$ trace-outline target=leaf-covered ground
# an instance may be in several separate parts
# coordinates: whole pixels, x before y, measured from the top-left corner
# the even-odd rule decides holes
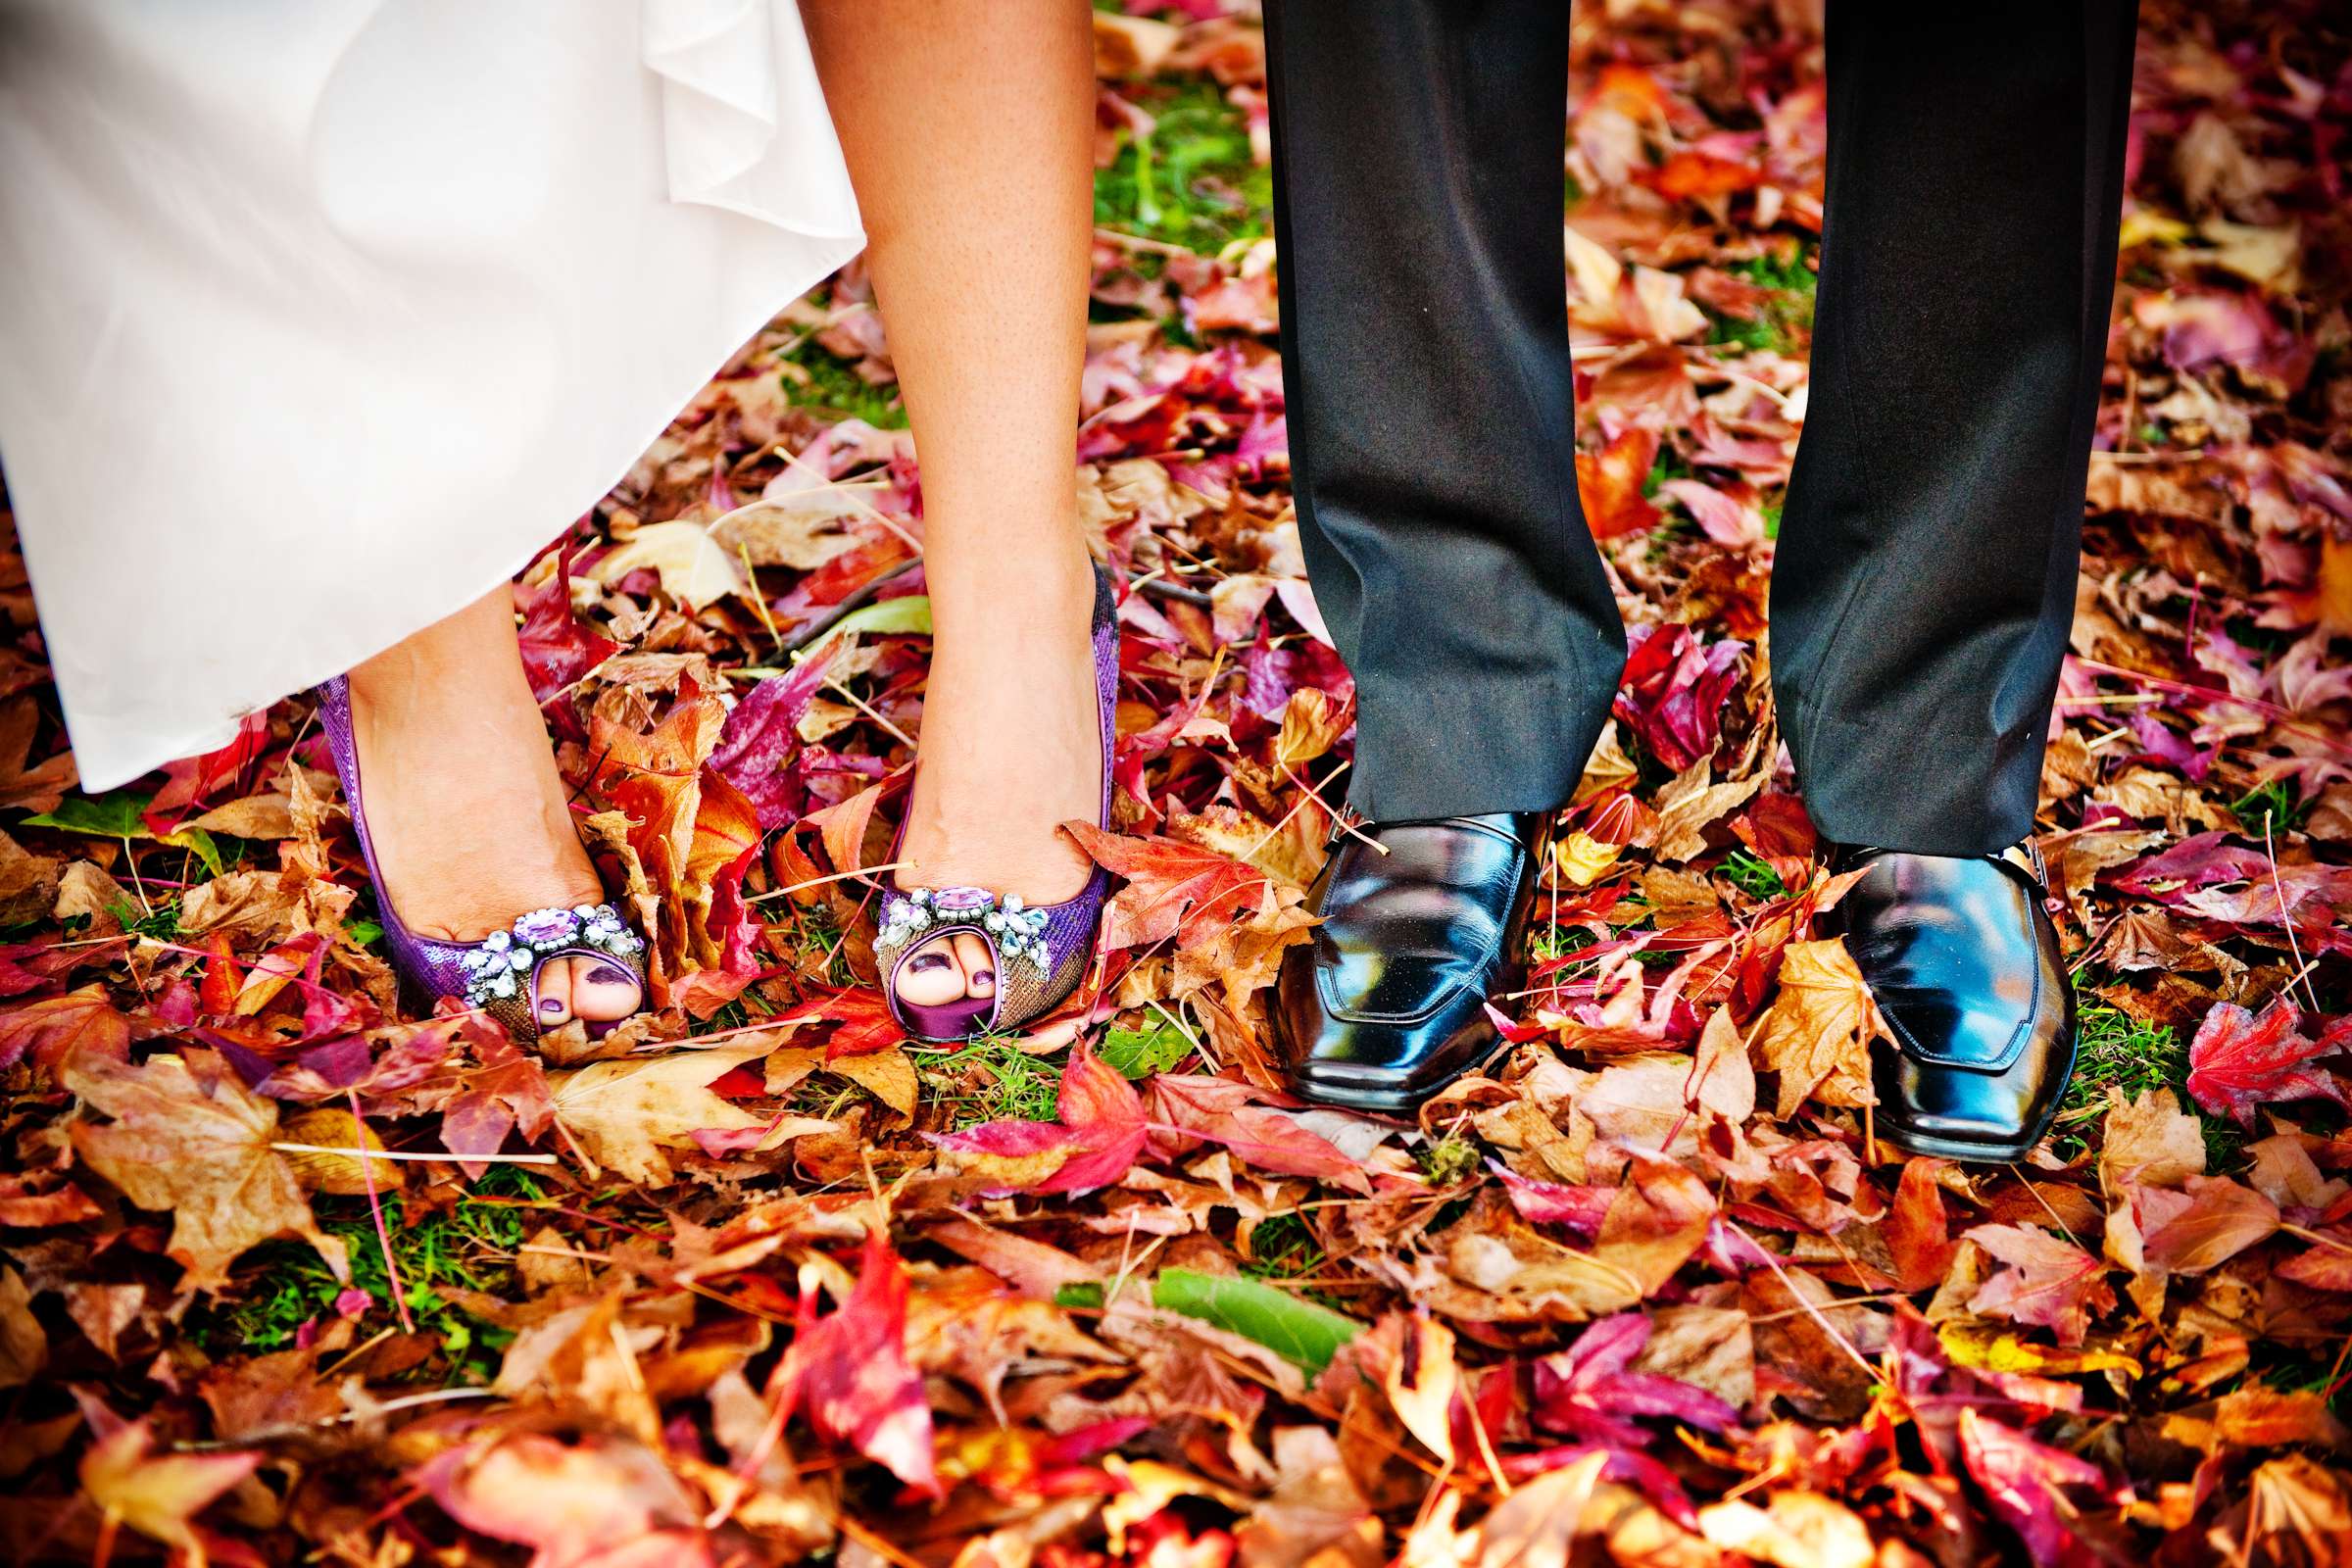
[[[2131,191],[2074,632],[2039,827],[2086,1029],[2082,1076],[2048,1144],[2005,1169],[1904,1159],[1870,1137],[1867,999],[1814,919],[1836,897],[1781,750],[1764,666],[1763,582],[1803,409],[1824,131],[1819,47],[1785,4],[1591,6],[1565,171],[1587,501],[1637,641],[1612,728],[1553,844],[1512,1052],[1404,1124],[1297,1106],[1275,1089],[1261,1001],[1345,790],[1353,692],[1317,629],[1287,499],[1258,27],[1200,0],[1149,21],[1104,20],[1094,333],[1078,476],[1087,520],[1124,580],[1117,830],[1087,847],[1125,880],[1082,1002],[1030,1036],[935,1051],[902,1044],[872,990],[869,909],[920,722],[926,637],[919,499],[881,323],[854,268],[780,318],[516,590],[530,665],[601,861],[655,937],[657,1012],[612,1040],[524,1056],[477,1018],[402,1016],[352,837],[303,699],[253,720],[239,745],[101,800],[75,794],[21,567],[6,567],[13,641],[0,654],[0,1067],[9,1091],[0,1193],[0,1539],[30,1559],[367,1564],[1279,1565],[2197,1563],[2351,1561],[2352,879],[2352,352],[2345,205],[2352,45],[2340,7],[2148,4],[2131,143]]]

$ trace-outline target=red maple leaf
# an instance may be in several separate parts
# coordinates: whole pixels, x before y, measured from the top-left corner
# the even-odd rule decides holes
[[[2339,1229],[2310,1233],[2314,1246],[2307,1252],[2283,1262],[2276,1271],[2278,1276],[2318,1290],[2352,1294],[2352,1229]]]
[[[572,551],[560,548],[554,571],[539,587],[515,586],[514,601],[522,617],[516,636],[522,662],[535,699],[544,709],[618,650],[618,645],[591,630],[573,612],[570,597]],[[568,702],[553,709],[550,713],[569,738],[586,738]]]
[[[1531,1222],[1561,1224],[1587,1240],[1593,1239],[1617,1194],[1616,1187],[1593,1185],[1573,1186],[1521,1176],[1496,1163],[1493,1168],[1503,1183],[1508,1200],[1521,1217]]]
[[[83,1049],[117,1060],[127,1060],[131,1032],[130,1020],[115,1008],[101,986],[88,985],[72,992],[32,1002],[0,1015],[0,1068],[12,1065],[29,1051],[44,1071],[53,1071],[69,1053]]]
[[[957,1133],[932,1135],[931,1141],[940,1148],[977,1156],[982,1171],[1003,1176],[1003,1185],[993,1192],[1078,1193],[1109,1185],[1125,1174],[1145,1148],[1147,1127],[1140,1096],[1122,1075],[1104,1064],[1082,1043],[1073,1048],[1057,1096],[1057,1122],[1007,1120],[988,1123]]]
[[[879,1225],[867,1231],[858,1277],[853,1291],[833,1315],[817,1319],[815,1292],[807,1292],[801,1299],[796,1337],[770,1378],[769,1391],[784,1417],[801,1407],[819,1436],[847,1444],[887,1467],[911,1489],[936,1497],[942,1491],[934,1468],[932,1420],[922,1379],[906,1357],[906,1331],[908,1292],[906,1271]]]
[[[1267,874],[1245,861],[1174,840],[1114,834],[1075,821],[1065,825],[1092,859],[1128,883],[1111,901],[1103,921],[1102,944],[1110,952],[1175,938],[1179,947],[1190,951],[1214,941],[1229,923],[1270,908],[1274,898]]]
[[[1728,195],[1755,188],[1763,180],[1763,172],[1755,167],[1700,151],[1687,150],[1674,154],[1665,164],[1653,169],[1636,169],[1636,177],[1670,200],[1701,199]]]
[[[906,1037],[905,1031],[891,1013],[882,992],[875,988],[849,987],[834,991],[816,993],[812,1002],[795,1011],[772,1020],[772,1024],[824,1023],[834,1025],[826,1039],[827,1060],[870,1054],[898,1046]]]
[[[258,763],[270,749],[270,733],[266,711],[254,711],[239,719],[237,733],[226,745],[198,757],[178,759],[164,765],[167,782],[141,810],[142,820],[151,832],[161,835],[171,833],[180,821],[218,794],[239,790],[268,774]]]
[[[2200,1027],[2190,1047],[2187,1088],[2200,1106],[2211,1113],[2228,1113],[2242,1126],[2252,1128],[2254,1104],[2322,1098],[2348,1104],[2343,1085],[2332,1075],[2304,1065],[2310,1058],[2329,1051],[2339,1040],[2334,1030],[2316,1043],[2299,1033],[2299,1012],[2282,997],[2277,998],[2257,1015],[2234,1004],[2217,1003]]]
[[[1704,645],[1686,627],[1677,625],[1635,629],[1629,635],[1631,651],[1612,710],[1666,766],[1679,773],[1715,752],[1721,731],[1723,706],[1741,673],[1747,644],[1731,638]]]
[[[1907,1292],[1926,1290],[1936,1284],[1945,1275],[1958,1245],[1949,1239],[1948,1221],[1936,1178],[1945,1161],[1915,1156],[1905,1163],[1892,1203],[1880,1228],[1888,1249],[1899,1285]]]

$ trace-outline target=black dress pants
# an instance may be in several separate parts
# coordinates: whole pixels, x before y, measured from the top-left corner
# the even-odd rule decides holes
[[[2083,491],[2111,298],[2136,0],[2043,0],[1954,6],[1838,0],[1828,20],[1829,166],[1808,415],[1782,521],[1769,612],[1776,699],[1810,813],[1828,838],[1932,854],[1988,854],[2028,835],[2074,591]],[[1375,819],[1550,808],[1569,797],[1608,713],[1624,658],[1624,632],[1578,503],[1561,226],[1570,9],[1565,0],[1268,0],[1282,324],[1297,506],[1315,594],[1361,694],[1353,805]]]

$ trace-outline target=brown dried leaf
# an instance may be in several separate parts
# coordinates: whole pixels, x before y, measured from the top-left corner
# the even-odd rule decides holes
[[[15,1269],[0,1264],[0,1389],[16,1388],[31,1382],[47,1363],[48,1336],[30,1310],[30,1294],[22,1276]]]
[[[108,1125],[81,1119],[71,1124],[73,1142],[83,1161],[142,1208],[171,1211],[175,1219],[168,1250],[187,1267],[182,1289],[220,1290],[227,1284],[227,1266],[252,1246],[289,1234],[308,1240],[340,1280],[350,1278],[344,1244],[319,1230],[287,1160],[270,1146],[279,1138],[276,1103],[252,1094],[214,1053],[191,1049],[181,1055],[157,1055],[136,1066],[82,1051],[67,1061],[60,1077],[88,1107],[114,1118]]]
[[[1788,1119],[1808,1097],[1830,1105],[1856,1107],[1875,1105],[1869,1046],[1886,1031],[1866,983],[1842,942],[1834,940],[1789,943],[1780,970],[1780,991],[1753,1048],[1759,1066],[1781,1073],[1777,1116]]]
[[[282,1150],[286,1162],[307,1190],[344,1196],[363,1196],[371,1190],[382,1193],[403,1187],[406,1173],[401,1162],[388,1159],[365,1160],[356,1153],[327,1153],[299,1150]],[[283,1123],[279,1139],[281,1143],[314,1146],[317,1150],[383,1152],[385,1146],[372,1128],[344,1109],[330,1106],[306,1109]]]

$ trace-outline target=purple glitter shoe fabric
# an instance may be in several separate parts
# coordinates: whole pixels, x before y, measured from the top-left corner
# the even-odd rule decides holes
[[[378,891],[378,906],[394,968],[426,1011],[442,996],[465,999],[505,1027],[515,1043],[528,1047],[539,1039],[537,977],[547,961],[558,956],[588,956],[628,969],[644,996],[647,984],[644,942],[627,929],[619,914],[607,905],[530,911],[516,917],[510,928],[470,944],[420,937],[409,929],[386,894],[368,825],[346,678],[338,676],[318,688],[319,719],[368,870]],[[528,973],[528,981],[492,992],[485,979],[501,967]],[[590,1023],[591,1034],[607,1031],[612,1024]]]
[[[1008,960],[996,934],[978,921],[986,916],[975,901],[974,919],[957,920],[951,906],[893,956],[882,977],[886,1003],[912,1039],[949,1042],[984,1032],[1015,1030],[1053,1010],[1078,988],[1092,959],[1111,878],[1098,865],[1079,894],[1059,904],[1035,906],[1027,912],[1045,917],[1033,940],[1036,963],[1018,956]],[[969,930],[989,946],[999,981],[994,997],[927,1007],[900,1002],[896,992],[900,965],[936,936]],[[1098,564],[1092,637],[1097,677],[1102,769],[1099,825],[1109,824],[1119,651],[1115,600],[1107,573]],[[936,896],[978,894],[995,910],[1000,903],[983,889],[950,889]],[[906,895],[893,893],[888,905],[902,903]]]

